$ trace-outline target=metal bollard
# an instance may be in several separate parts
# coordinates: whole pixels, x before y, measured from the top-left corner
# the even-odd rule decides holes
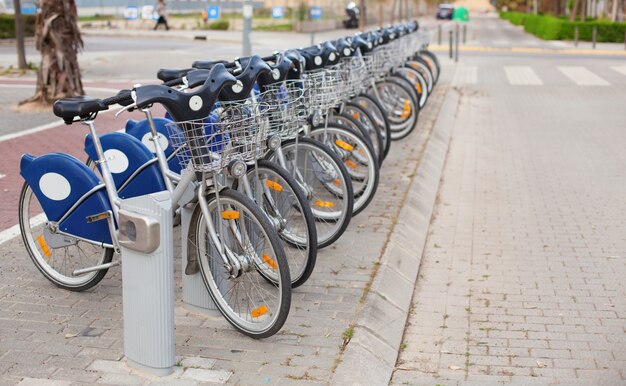
[[[575,37],[574,43],[576,48],[578,46],[579,38],[579,28],[577,25],[575,28],[575,34],[574,39]]]
[[[594,49],[596,48],[597,34],[597,27],[594,26],[592,30],[592,48]]]
[[[453,32],[451,29],[449,32],[449,58],[452,59],[453,59]]]
[[[438,45],[442,45],[442,27],[440,23],[438,26]]]
[[[466,44],[467,34],[467,24],[463,24],[463,44]]]
[[[456,24],[455,33],[455,62],[458,62],[459,56],[459,40],[460,28],[459,24]]]
[[[311,33],[310,46],[314,46],[315,44],[315,31],[312,31]]]
[[[119,212],[119,238],[122,254],[123,321],[124,339],[124,352],[129,365],[160,376],[168,375],[173,372],[175,360],[174,311],[174,280],[172,206],[169,192],[160,192],[153,194],[122,200]]]

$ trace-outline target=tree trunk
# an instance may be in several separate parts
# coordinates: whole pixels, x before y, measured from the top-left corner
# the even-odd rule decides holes
[[[21,7],[20,0],[13,0],[15,17],[15,26],[16,44],[18,60],[18,68],[21,70],[27,70],[27,64],[25,54],[24,31],[23,21],[21,13]]]
[[[578,10],[580,3],[581,0],[574,0],[572,12],[570,15],[570,21],[574,21],[576,20],[576,16],[578,12]]]
[[[612,3],[612,8],[611,21],[616,22],[617,20],[618,2],[618,0],[613,0]]]
[[[42,58],[39,70],[35,95],[30,99],[24,102],[37,102],[49,104],[60,98],[70,97],[84,94],[77,57],[78,52],[82,49],[83,43],[77,23],[77,12],[74,0],[41,0],[41,12],[37,15],[36,28],[36,47],[40,51]]]

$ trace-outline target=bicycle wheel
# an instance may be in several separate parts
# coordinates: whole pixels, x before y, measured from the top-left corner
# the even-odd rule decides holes
[[[429,94],[427,84],[423,76],[418,71],[411,67],[400,67],[395,70],[392,75],[394,79],[403,83],[408,87],[419,104],[420,109],[424,107],[428,99]]]
[[[355,119],[368,135],[370,139],[370,143],[377,156],[378,165],[381,166],[384,159],[385,142],[381,132],[377,126],[373,117],[367,110],[356,103],[352,102],[349,102],[345,104],[343,113]]]
[[[39,202],[28,184],[24,183],[21,191],[18,205],[20,230],[23,242],[31,259],[40,272],[50,281],[57,286],[64,289],[74,291],[83,291],[97,285],[104,277],[109,269],[98,270],[80,275],[73,275],[74,270],[82,269],[111,262],[114,253],[113,249],[93,244],[73,238],[52,236],[56,239],[58,245],[51,245],[46,239],[45,234],[54,235],[47,227],[48,221]]]
[[[299,138],[286,141],[282,144],[278,152],[272,152],[268,153],[268,159],[278,163],[290,172],[305,194],[310,205],[316,226],[318,248],[323,248],[332,244],[343,234],[351,219],[353,211],[354,199],[352,184],[345,166],[335,153],[318,141],[308,138]]]
[[[396,140],[401,139],[410,134],[417,125],[419,109],[417,102],[413,97],[405,85],[392,79],[376,82],[376,93],[380,98],[380,102],[388,113],[388,118],[390,122],[391,134],[391,139]]]
[[[337,125],[348,128],[359,134],[370,146],[378,148],[379,138],[372,138],[371,134],[365,128],[356,118],[351,115],[349,115],[344,112],[340,114],[336,110],[328,117],[328,124],[333,125]],[[324,122],[313,128],[323,127],[327,124]],[[379,135],[376,132],[374,135],[375,136]]]
[[[380,133],[384,144],[383,159],[387,156],[390,149],[391,141],[391,132],[389,120],[387,116],[387,113],[374,95],[363,93],[354,98],[353,102],[357,104],[371,115],[374,120],[374,122]]]
[[[420,51],[418,55],[424,59],[429,66],[433,75],[435,84],[438,82],[441,71],[440,64],[436,55],[429,51],[425,49]]]
[[[216,193],[211,193],[207,198],[207,211],[210,218],[205,217],[201,203],[197,205],[193,214],[191,226],[194,230],[196,251],[202,276],[210,296],[224,317],[240,332],[255,339],[269,337],[279,331],[288,316],[291,299],[291,286],[289,269],[279,237],[266,216],[254,202],[239,192],[226,188],[219,192],[219,206]],[[242,266],[240,270],[232,269],[223,262],[224,254]],[[221,254],[218,245],[223,246],[225,253]],[[266,276],[275,280],[265,280]]]
[[[317,253],[317,235],[312,211],[305,195],[289,172],[276,163],[265,160],[259,160],[256,165],[249,165],[247,175],[252,197],[265,213],[278,233],[289,264],[292,288],[296,288],[306,282],[312,273],[315,265]],[[245,187],[236,179],[233,184],[233,188],[245,194]]]
[[[379,168],[375,154],[370,145],[356,133],[348,128],[336,126],[325,128],[316,128],[312,130],[310,136],[328,146],[342,161],[346,168],[351,179],[355,198],[354,202],[353,217],[364,210],[374,197],[379,181]]]
[[[434,77],[432,72],[428,64],[423,58],[419,56],[415,56],[415,57],[411,59],[407,62],[405,66],[409,66],[417,70],[424,78],[428,87],[427,88],[428,94],[431,95],[434,87]]]

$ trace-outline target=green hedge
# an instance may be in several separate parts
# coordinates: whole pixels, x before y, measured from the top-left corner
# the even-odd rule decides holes
[[[615,23],[607,21],[571,21],[546,15],[533,15],[515,12],[502,12],[499,16],[515,25],[523,25],[526,31],[546,40],[573,40],[575,37],[575,28],[579,27],[579,39],[583,41],[592,41],[592,35],[593,27],[597,27],[597,42],[624,42],[626,31],[626,23]]]
[[[15,38],[15,15],[0,15],[0,39],[11,39]],[[36,15],[22,15],[25,33],[26,37],[34,36],[35,32],[35,25]]]
[[[220,20],[209,24],[208,27],[208,29],[213,30],[228,30],[229,28],[229,24],[230,24],[228,20]]]

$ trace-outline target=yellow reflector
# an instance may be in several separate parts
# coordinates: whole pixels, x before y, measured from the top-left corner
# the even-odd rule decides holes
[[[353,146],[339,139],[336,139],[335,141],[336,145],[347,151],[351,151],[353,150]]]
[[[281,192],[283,189],[283,187],[279,184],[276,182],[268,180],[266,180],[266,186],[270,187],[269,188],[278,192]]]
[[[263,261],[267,264],[273,269],[275,270],[277,266],[276,262],[273,259],[266,255],[263,255],[262,257]]]
[[[228,210],[227,210],[222,212],[222,216],[224,219],[231,220],[237,219],[240,217],[240,213],[238,211]]]
[[[350,160],[346,160],[345,163],[347,166],[353,169],[356,169],[357,168],[357,164],[354,162]]]
[[[42,234],[41,236],[38,236],[37,240],[43,252],[46,257],[50,257],[51,255],[50,249],[49,248]]]
[[[316,201],[314,206],[323,207],[329,208],[334,207],[334,203],[329,201]]]
[[[359,119],[360,115],[356,112],[354,112],[350,115],[354,118],[357,119]]]
[[[267,306],[263,305],[251,311],[251,314],[253,318],[257,318],[267,313],[268,311],[268,310]]]
[[[415,86],[419,94],[422,94],[422,90],[421,85],[419,82],[415,84]]]
[[[339,179],[335,179],[334,182],[335,185],[339,186],[341,185],[341,181]]]
[[[411,107],[408,100],[405,100],[404,102],[404,106],[403,110],[401,114],[401,118],[404,119],[410,116],[411,112]]]

